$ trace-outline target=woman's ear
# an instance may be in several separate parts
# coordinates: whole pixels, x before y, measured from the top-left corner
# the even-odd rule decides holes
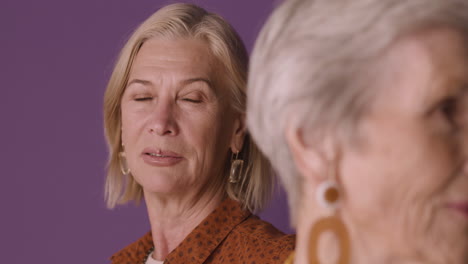
[[[242,150],[242,148],[244,141],[246,131],[245,118],[245,114],[238,114],[234,121],[233,130],[233,132],[231,138],[231,143],[230,147],[232,152],[236,153]]]
[[[290,122],[285,129],[285,137],[294,162],[298,171],[305,180],[317,184],[327,179],[329,173],[331,162],[337,161],[337,154],[335,142],[330,135],[325,136],[319,140],[313,140],[312,143],[306,139],[303,129],[293,125]]]

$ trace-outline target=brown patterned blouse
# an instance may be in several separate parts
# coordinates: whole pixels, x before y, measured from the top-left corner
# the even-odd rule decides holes
[[[227,198],[191,232],[165,259],[164,264],[172,264],[191,263],[195,264],[210,263],[272,264],[277,263],[283,263],[293,250],[295,235],[286,235],[269,223],[261,220],[256,216],[247,211],[241,209],[241,205],[237,202]],[[111,257],[112,264],[138,264],[143,263],[149,251],[153,246],[151,231],[144,236]]]

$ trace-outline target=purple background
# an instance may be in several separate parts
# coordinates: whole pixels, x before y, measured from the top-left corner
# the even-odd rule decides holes
[[[40,1],[2,0],[0,4],[0,81],[1,85],[0,108],[1,127],[0,138],[0,170],[1,174],[0,195],[0,263],[107,263],[106,259],[114,252],[138,238],[149,229],[144,206],[121,206],[114,210],[106,210],[103,199],[103,187],[107,154],[103,133],[102,110],[102,99],[106,83],[118,52],[133,29],[161,6],[174,1],[87,0],[83,1],[46,0]],[[275,4],[274,0],[199,0],[194,2],[225,17],[238,31],[250,50],[261,26]],[[279,193],[262,216],[283,230],[289,233],[286,206],[283,193]]]

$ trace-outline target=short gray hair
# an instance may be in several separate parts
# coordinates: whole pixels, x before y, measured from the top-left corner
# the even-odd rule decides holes
[[[375,89],[371,89],[369,85],[375,70],[373,66],[388,47],[400,37],[434,27],[448,27],[466,31],[468,27],[468,1],[464,0],[286,0],[271,16],[263,28],[257,41],[251,59],[248,87],[248,125],[254,139],[276,169],[288,194],[291,217],[294,225],[294,216],[301,194],[301,180],[295,167],[285,137],[285,127],[292,117],[294,124],[307,130],[309,136],[317,139],[325,133],[349,132],[349,128],[353,128],[362,116]]]

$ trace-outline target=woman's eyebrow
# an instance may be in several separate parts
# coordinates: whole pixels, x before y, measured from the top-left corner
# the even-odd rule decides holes
[[[128,83],[126,87],[128,87],[133,84],[141,84],[145,86],[147,86],[151,85],[151,82],[146,80],[137,79],[133,79],[129,82]]]
[[[184,86],[196,82],[202,82],[206,83],[209,88],[214,92],[215,91],[211,81],[208,79],[200,77],[196,77],[198,78],[192,78],[184,80],[182,83]]]

